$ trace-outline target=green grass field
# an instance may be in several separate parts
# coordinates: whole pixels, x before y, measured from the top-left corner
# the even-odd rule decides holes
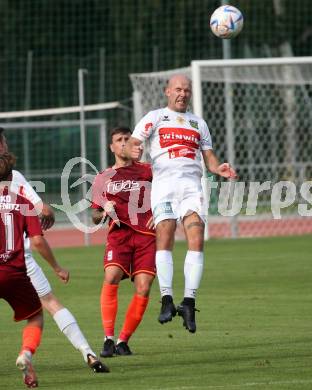
[[[206,265],[201,287],[198,294],[197,333],[192,335],[184,329],[180,318],[176,317],[172,323],[161,325],[157,322],[159,303],[158,282],[154,284],[150,304],[143,322],[129,343],[135,355],[128,357],[117,357],[106,360],[111,369],[111,374],[94,374],[84,364],[81,357],[60,333],[51,318],[46,315],[45,328],[42,344],[35,358],[35,364],[41,388],[58,389],[129,389],[143,390],[244,389],[312,389],[312,241],[310,236],[280,238],[212,241],[207,244],[205,250]],[[102,247],[55,250],[60,262],[71,270],[71,282],[66,286],[61,284],[44,264],[56,296],[73,312],[90,343],[98,354],[103,338],[100,315],[99,298],[102,280]],[[0,328],[1,346],[0,389],[23,389],[20,374],[14,364],[20,345],[20,332],[22,325],[12,322],[12,311],[5,301],[0,302],[1,315]],[[184,243],[178,243],[174,254],[175,262],[175,302],[179,303],[183,294],[183,258],[186,247]],[[132,296],[132,285],[128,280],[122,282],[119,294],[119,313],[117,327],[119,331],[127,304]]]

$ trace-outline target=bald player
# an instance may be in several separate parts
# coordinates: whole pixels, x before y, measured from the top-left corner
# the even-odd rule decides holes
[[[127,155],[134,160],[138,160],[142,153],[142,142],[148,140],[150,144],[150,153],[152,161],[153,175],[151,198],[152,211],[156,228],[156,266],[162,300],[161,310],[158,319],[161,325],[171,320],[177,314],[182,317],[184,327],[191,333],[196,332],[195,311],[195,304],[196,292],[199,286],[203,271],[204,257],[203,253],[204,231],[207,211],[204,207],[203,189],[201,184],[202,170],[202,156],[206,167],[212,173],[227,178],[236,178],[236,171],[227,163],[221,164],[213,151],[210,133],[205,121],[187,110],[192,94],[192,88],[190,79],[184,75],[178,74],[170,78],[165,89],[165,94],[168,102],[167,107],[151,111],[142,118],[137,125],[127,145]],[[173,263],[172,254],[176,225],[179,220],[183,225],[187,241],[188,249],[185,257],[184,270],[185,282],[184,297],[180,305],[176,308],[173,302],[173,291],[172,287],[173,271]]]

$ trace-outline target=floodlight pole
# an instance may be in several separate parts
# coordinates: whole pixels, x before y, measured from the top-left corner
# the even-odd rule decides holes
[[[193,108],[194,114],[199,117],[203,117],[202,89],[201,74],[201,70],[200,66],[196,61],[192,61],[191,65],[192,83]],[[204,161],[203,157],[201,157],[201,161],[203,172],[203,179],[202,184],[205,202],[207,203],[207,208],[206,212],[208,217],[209,204],[208,200],[210,191],[208,187],[208,179],[206,178],[206,174],[207,170]],[[209,217],[207,219],[204,230],[204,239],[205,241],[209,239]]]
[[[235,162],[234,128],[233,107],[233,90],[231,82],[231,69],[224,68],[225,76],[225,91],[224,89],[225,98],[226,132],[227,154],[228,161],[231,166],[234,166]],[[223,59],[227,60],[231,59],[231,39],[222,39]],[[237,238],[238,232],[237,218],[238,217],[234,216],[230,218],[231,238]],[[230,178],[231,185],[230,196],[229,200],[233,202],[234,198],[234,190],[235,182]],[[221,5],[227,5],[228,1],[226,0],[221,0]]]
[[[33,58],[33,51],[29,50],[27,54],[26,80],[25,91],[25,100],[24,109],[26,110],[30,110],[31,104],[31,88],[32,80]],[[24,172],[26,176],[27,177],[28,177],[30,170],[30,160],[29,155],[30,157],[29,144],[29,137],[28,130],[24,129],[22,134],[23,134],[24,161]]]
[[[83,160],[81,163],[81,177],[85,177],[87,173],[86,166],[86,131],[85,127],[84,94],[84,75],[88,73],[87,69],[79,69],[78,72],[79,101],[80,111],[80,142],[81,156]],[[85,180],[82,184],[82,195],[83,199],[86,199],[87,191],[87,183]],[[88,212],[86,209],[83,214],[84,225],[88,227]],[[85,232],[84,235],[84,242],[87,247],[90,243],[89,234]]]
[[[102,170],[106,169],[108,165],[107,152],[107,144],[106,125],[106,120],[103,120],[100,126],[100,162],[101,170]]]

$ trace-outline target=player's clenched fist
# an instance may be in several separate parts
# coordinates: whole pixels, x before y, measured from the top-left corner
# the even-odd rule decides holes
[[[228,178],[236,179],[238,177],[236,171],[231,167],[229,163],[223,163],[222,165],[221,163],[217,169],[216,173],[223,177]]]
[[[130,155],[131,159],[136,160],[140,160],[142,155],[143,149],[142,145],[132,145],[131,149],[130,150]]]
[[[59,266],[55,269],[55,272],[56,274],[63,283],[67,283],[69,280],[69,271]]]

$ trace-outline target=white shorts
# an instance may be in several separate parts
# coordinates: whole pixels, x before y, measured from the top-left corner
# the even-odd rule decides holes
[[[46,295],[52,291],[51,287],[48,280],[40,267],[35,260],[31,255],[27,254],[26,256],[25,254],[25,261],[27,270],[27,274],[31,281],[39,297],[42,297]]]
[[[205,224],[206,222],[206,212],[203,192],[201,182],[189,180],[185,181],[180,179],[175,181],[174,178],[171,182],[158,180],[153,180],[152,184],[151,203],[155,226],[163,220],[169,219],[173,219],[180,221],[186,216],[196,212]]]

